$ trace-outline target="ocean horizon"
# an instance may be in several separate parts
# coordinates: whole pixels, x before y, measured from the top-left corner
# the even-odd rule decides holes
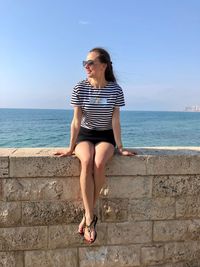
[[[200,146],[200,112],[174,111],[145,111],[123,110],[121,112],[121,117],[122,139],[124,146],[129,147],[169,146]],[[0,147],[16,148],[21,147],[64,147],[69,144],[70,132],[70,126],[73,114],[73,110],[65,109],[11,108],[0,108]]]

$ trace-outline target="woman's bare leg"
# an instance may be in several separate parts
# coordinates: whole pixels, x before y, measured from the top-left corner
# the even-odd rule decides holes
[[[80,184],[83,201],[84,208],[85,210],[86,224],[90,224],[93,218],[94,208],[93,199],[94,201],[94,181],[93,172],[94,152],[94,146],[91,142],[85,141],[83,141],[76,145],[75,152],[76,156],[78,157],[81,163],[81,164]]]
[[[112,144],[105,142],[99,142],[95,147],[94,167],[94,180],[95,184],[94,197],[94,207],[95,207],[97,199],[98,199],[100,191],[104,184],[106,179],[105,174],[105,166],[109,159],[111,159],[114,153],[114,147]]]

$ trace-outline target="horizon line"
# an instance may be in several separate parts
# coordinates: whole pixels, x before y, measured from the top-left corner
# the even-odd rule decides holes
[[[20,107],[22,108],[16,107],[11,107],[13,108],[7,107],[9,108],[5,107],[0,107],[0,109],[19,109],[36,110],[69,110],[73,111],[73,108],[32,108]],[[139,112],[137,111],[152,112],[196,112],[194,111],[178,110],[153,110],[137,109],[124,109],[120,110],[123,112],[124,111],[135,111]]]

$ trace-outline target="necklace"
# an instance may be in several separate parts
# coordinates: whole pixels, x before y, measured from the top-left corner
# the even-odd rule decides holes
[[[98,88],[93,81],[92,83],[92,80],[88,80],[88,82],[91,86],[93,89],[101,89],[106,87],[108,83],[109,82],[105,81],[101,84],[98,85]]]

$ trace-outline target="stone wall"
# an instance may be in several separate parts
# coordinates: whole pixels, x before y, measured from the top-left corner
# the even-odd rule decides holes
[[[87,245],[77,233],[77,226],[82,217],[82,208],[79,184],[79,177],[80,168],[78,159],[74,157],[59,158],[52,155],[55,149],[46,148],[24,149],[0,149],[0,266],[13,267],[133,267],[145,266],[160,267],[200,267],[200,148],[173,148],[136,148],[138,155],[134,157],[124,157],[117,155],[108,163],[106,171],[108,177],[107,182],[101,193],[96,212],[99,218],[97,229],[98,235],[96,242],[92,245]]]

